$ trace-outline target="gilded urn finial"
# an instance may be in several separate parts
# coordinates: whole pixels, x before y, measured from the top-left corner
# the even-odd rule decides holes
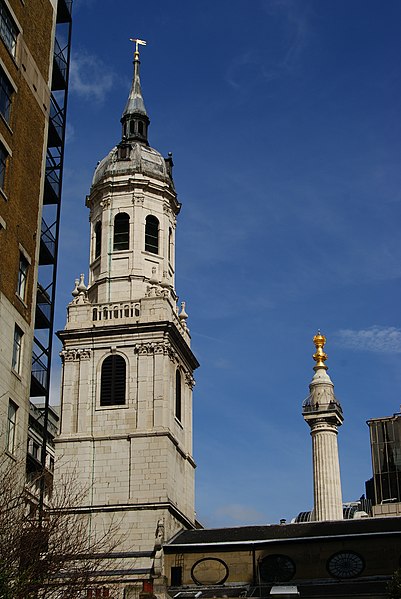
[[[326,361],[328,356],[323,350],[326,340],[325,336],[321,334],[320,330],[318,330],[317,334],[314,336],[313,341],[315,345],[316,349],[315,354],[313,354],[313,358],[316,362],[315,369],[320,368],[328,369],[324,362]]]

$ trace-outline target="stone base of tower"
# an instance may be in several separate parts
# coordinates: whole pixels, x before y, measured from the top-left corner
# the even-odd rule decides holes
[[[162,547],[163,543],[172,538],[180,531],[194,528],[195,524],[186,517],[171,500],[160,497],[160,501],[125,501],[124,485],[121,489],[116,481],[114,485],[111,506],[107,501],[100,490],[100,496],[96,496],[99,487],[92,485],[83,486],[82,477],[74,492],[83,494],[81,506],[76,504],[66,509],[75,516],[81,516],[84,523],[79,530],[88,537],[88,546],[90,557],[96,564],[93,581],[88,587],[88,597],[105,597],[115,599],[167,599]],[[59,482],[68,481],[76,470],[71,468],[69,475],[65,460],[61,459],[58,467],[62,466],[63,476],[58,475]],[[149,495],[149,491],[144,488],[143,493]]]

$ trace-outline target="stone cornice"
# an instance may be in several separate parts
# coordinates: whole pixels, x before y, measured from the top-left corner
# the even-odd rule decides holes
[[[192,371],[199,367],[199,363],[188,345],[174,323],[167,321],[159,321],[161,322],[140,323],[118,324],[103,326],[97,326],[90,329],[74,329],[57,331],[58,338],[63,342],[84,341],[88,346],[88,340],[97,339],[102,337],[106,337],[110,338],[116,335],[144,335],[151,333],[161,333],[168,336],[171,340],[173,347]],[[136,345],[135,338],[132,345]]]
[[[179,521],[187,528],[191,529],[195,529],[195,523],[185,516],[174,504],[169,501],[153,503],[137,503],[113,505],[101,504],[94,506],[78,506],[69,510],[65,510],[66,513],[89,513],[94,514],[100,512],[100,513],[111,512],[121,512],[145,510],[167,510]]]
[[[117,193],[130,193],[135,192],[135,196],[138,192],[155,194],[157,196],[161,196],[169,202],[172,207],[175,214],[179,213],[181,206],[177,199],[176,193],[168,184],[140,176],[142,177],[121,177],[121,180],[115,179],[107,181],[97,185],[95,190],[86,198],[86,206],[89,208],[102,199],[105,194],[112,196]]]

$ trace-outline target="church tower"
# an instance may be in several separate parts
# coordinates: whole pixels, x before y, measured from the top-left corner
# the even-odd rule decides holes
[[[343,519],[342,498],[337,438],[338,428],[343,422],[342,409],[334,394],[334,386],[327,372],[327,367],[325,363],[327,356],[323,349],[327,339],[318,331],[313,340],[317,351],[312,357],[316,362],[314,369],[315,373],[310,386],[310,394],[303,404],[303,417],[311,429],[312,443],[313,472],[314,490],[314,509],[312,515],[312,520],[319,521]]]
[[[79,510],[89,515],[93,529],[110,521],[118,521],[125,538],[118,551],[125,559],[117,566],[121,578],[149,580],[156,573],[154,545],[174,535],[179,529],[195,527],[194,498],[194,461],[192,455],[192,405],[193,371],[199,365],[190,348],[190,338],[184,301],[178,309],[175,287],[175,241],[176,221],[180,208],[172,177],[173,157],[164,158],[148,144],[149,119],[141,92],[138,39],[136,43],[132,88],[121,119],[122,129],[121,142],[97,165],[86,204],[90,212],[90,249],[89,284],[86,288],[83,274],[75,283],[65,329],[58,333],[63,345],[61,354],[63,365],[62,378],[61,433],[57,441],[58,475],[68,470],[74,473],[82,487],[88,489]]]

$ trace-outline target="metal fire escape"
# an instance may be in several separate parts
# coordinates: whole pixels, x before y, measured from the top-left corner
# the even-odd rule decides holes
[[[66,127],[66,117],[70,56],[71,50],[72,0],[58,0],[51,89],[51,96],[44,185],[42,221],[40,236],[40,246],[33,349],[30,394],[31,398],[43,398],[44,409],[43,440],[41,455],[41,464],[44,474],[46,469],[46,443],[48,424],[48,412],[50,388],[50,375],[53,334],[58,248],[63,167]],[[44,485],[40,497],[40,509],[43,505]],[[43,475],[43,486],[45,480]]]

